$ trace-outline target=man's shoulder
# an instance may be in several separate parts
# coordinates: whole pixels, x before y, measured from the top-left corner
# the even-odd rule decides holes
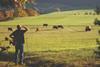
[[[18,30],[13,31],[16,32],[18,32]]]

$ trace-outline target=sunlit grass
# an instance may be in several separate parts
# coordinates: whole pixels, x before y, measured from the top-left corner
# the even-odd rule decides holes
[[[69,63],[78,62],[83,63],[84,60],[86,63],[90,62],[94,60],[94,50],[96,47],[96,38],[98,38],[98,31],[100,28],[99,26],[94,26],[93,23],[94,20],[97,16],[100,20],[100,16],[94,15],[84,15],[84,12],[88,12],[85,10],[86,11],[80,10],[82,11],[76,11],[60,12],[56,12],[48,14],[42,15],[35,17],[31,17],[15,18],[14,20],[3,22],[0,23],[1,27],[0,25],[0,44],[7,46],[9,45],[8,42],[2,42],[7,35],[8,37],[11,32],[8,32],[7,29],[8,27],[12,27],[11,25],[17,25],[17,24],[28,25],[29,29],[29,30],[25,35],[25,49],[24,47],[25,53],[25,59],[28,56],[32,56],[32,58],[28,60],[32,60],[36,58],[35,57],[39,58],[37,60],[39,61],[41,57],[43,61],[46,60],[54,61],[55,63],[59,62],[63,63]],[[57,25],[59,24],[64,25],[64,29],[57,29],[59,30],[52,29],[52,25]],[[85,26],[87,26],[88,25],[92,25],[92,31],[88,32],[85,32]],[[14,52],[14,46],[10,45],[11,48],[7,51],[11,52]],[[42,27],[43,23],[46,23],[50,25],[46,28]],[[41,30],[37,32],[35,32],[35,31],[37,27]],[[74,15],[74,13],[78,13],[76,12],[82,13],[79,15]],[[15,30],[16,28],[13,26],[13,27]],[[82,64],[77,64],[80,65]],[[30,25],[32,26],[29,26]]]

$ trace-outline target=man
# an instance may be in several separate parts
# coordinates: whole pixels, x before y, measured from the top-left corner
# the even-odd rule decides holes
[[[25,44],[24,37],[24,33],[29,30],[27,28],[23,26],[21,28],[21,25],[17,25],[17,29],[12,33],[10,35],[11,38],[14,39],[15,51],[15,64],[19,64],[17,63],[22,64],[23,64],[24,54],[24,42]],[[19,57],[20,58],[18,58],[18,57]],[[19,59],[19,62],[18,60]]]

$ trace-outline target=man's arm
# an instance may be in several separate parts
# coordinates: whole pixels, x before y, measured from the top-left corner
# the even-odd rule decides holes
[[[24,32],[27,32],[28,30],[28,28],[24,26],[21,26],[24,28]]]

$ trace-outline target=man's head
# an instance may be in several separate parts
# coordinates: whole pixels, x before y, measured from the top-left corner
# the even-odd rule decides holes
[[[21,30],[21,25],[17,25],[17,29],[20,30]]]

